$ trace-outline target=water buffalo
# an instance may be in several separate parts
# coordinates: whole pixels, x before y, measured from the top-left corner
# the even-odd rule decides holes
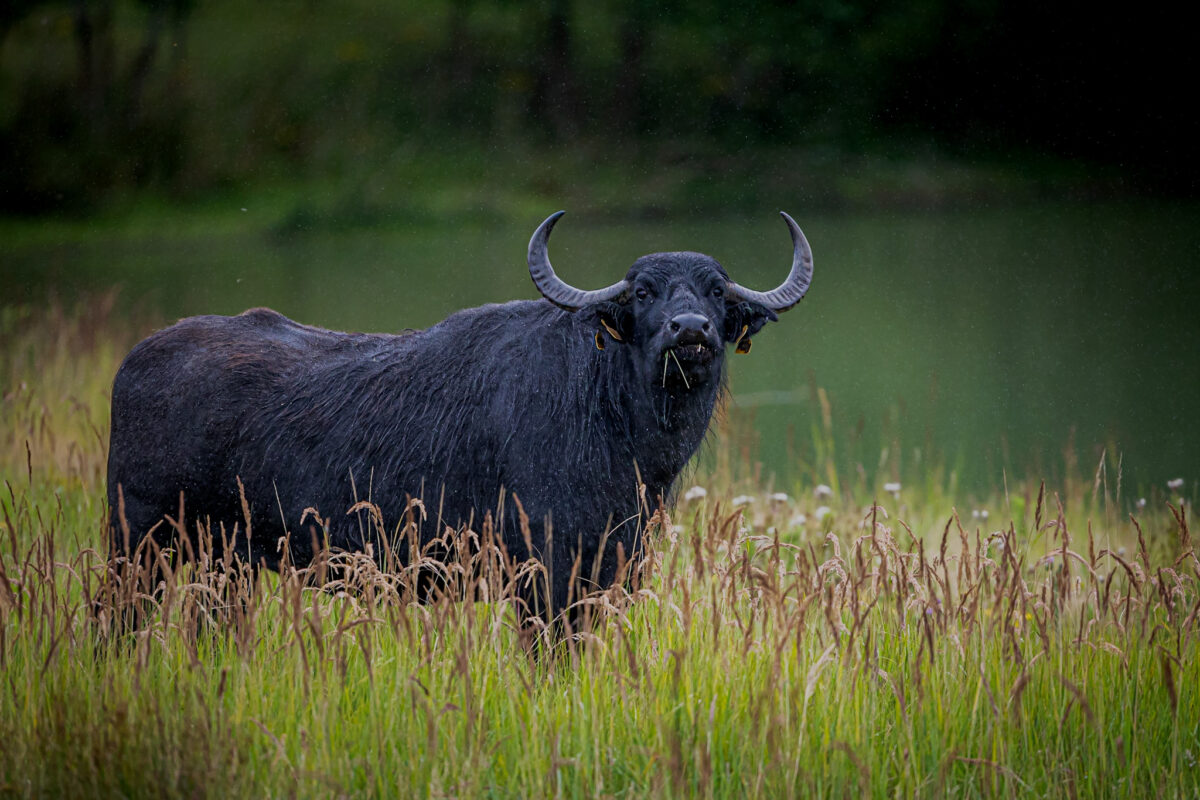
[[[559,611],[581,590],[613,583],[620,560],[638,553],[642,511],[671,496],[673,484],[706,435],[722,385],[725,345],[747,351],[751,336],[801,300],[811,283],[813,255],[800,227],[784,213],[794,246],[791,270],[781,286],[764,293],[741,287],[712,257],[692,252],[655,253],[636,259],[623,279],[606,288],[583,292],[557,277],[547,257],[547,239],[563,211],[539,225],[528,244],[528,269],[543,299],[463,309],[430,328],[392,335],[335,332],[296,323],[267,308],[232,316],[188,317],[140,342],[127,356],[114,378],[108,472],[109,526],[116,554],[127,554],[148,534],[161,544],[179,544],[177,533],[221,523],[238,555],[277,569],[286,538],[292,560],[303,564],[313,557],[312,507],[325,518],[319,535],[334,549],[381,552],[380,526],[365,525],[359,500],[370,498],[390,527],[405,515],[410,497],[422,497],[428,517],[419,534],[424,540],[493,515],[496,533],[513,559],[537,558],[549,574],[550,611]],[[523,531],[512,495],[528,517]]]

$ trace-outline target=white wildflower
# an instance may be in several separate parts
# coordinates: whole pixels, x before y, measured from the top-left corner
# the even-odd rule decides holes
[[[832,497],[833,491],[831,487],[825,484],[818,484],[813,491],[815,496],[819,498],[826,497]]]
[[[1175,478],[1167,482],[1167,488],[1173,491],[1177,491],[1181,489],[1184,485],[1184,478]]]
[[[889,482],[884,484],[883,489],[886,492],[894,494],[899,493],[901,490],[902,486],[900,482]]]
[[[685,502],[704,498],[707,496],[707,491],[703,486],[696,485],[687,490],[684,495]]]
[[[832,513],[831,509],[827,506],[821,506],[814,510],[814,516],[819,520],[823,520],[824,518]]]
[[[802,513],[798,513],[789,520],[789,527],[794,529],[795,528],[803,527],[807,521],[807,516]]]
[[[1147,503],[1146,499],[1144,497],[1137,499],[1136,506],[1139,511],[1146,507]]]
[[[739,506],[752,504],[755,500],[754,496],[750,495],[738,495],[732,499],[731,503],[735,506]]]
[[[770,495],[769,499],[774,502],[785,503],[789,501],[789,498],[787,494],[782,492],[778,492]]]

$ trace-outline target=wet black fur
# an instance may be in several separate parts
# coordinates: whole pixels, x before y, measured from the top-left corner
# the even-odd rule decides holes
[[[189,531],[198,520],[244,531],[237,479],[242,480],[251,513],[251,541],[234,541],[238,553],[277,569],[286,525],[292,559],[303,564],[313,556],[308,526],[299,525],[304,508],[315,506],[328,521],[327,542],[338,549],[363,550],[372,537],[350,506],[368,498],[380,507],[389,530],[401,520],[409,496],[422,496],[431,517],[422,534],[425,538],[495,513],[502,490],[518,496],[531,523],[534,555],[550,568],[554,609],[567,601],[571,566],[578,556],[586,580],[606,528],[612,532],[600,558],[599,585],[608,586],[616,576],[618,544],[628,559],[639,549],[639,474],[651,509],[671,495],[674,481],[704,439],[723,383],[724,345],[755,333],[776,315],[758,305],[728,303],[720,294],[728,277],[717,261],[697,253],[663,253],[640,258],[627,273],[633,288],[620,300],[567,313],[543,299],[465,309],[427,329],[394,335],[333,332],[299,324],[265,308],[232,317],[189,317],[137,344],[114,378],[108,480],[111,532],[117,553],[135,545],[166,515],[177,516],[182,491]],[[710,358],[670,356],[669,320],[684,312],[702,314],[712,322]],[[510,496],[500,528],[509,554],[519,559],[529,556]],[[545,520],[552,521],[553,557],[547,562]],[[174,530],[163,522],[153,536],[168,545]],[[595,343],[602,319],[621,339],[602,332],[603,351]]]

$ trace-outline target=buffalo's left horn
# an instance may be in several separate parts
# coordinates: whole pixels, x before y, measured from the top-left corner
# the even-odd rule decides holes
[[[558,211],[546,219],[536,230],[530,240],[528,250],[528,264],[533,282],[542,295],[556,305],[568,311],[576,311],[585,306],[614,299],[627,290],[627,282],[623,280],[604,289],[590,291],[586,291],[573,287],[557,277],[548,259],[547,246],[549,235],[556,222],[566,212]]]
[[[799,226],[786,212],[779,212],[789,228],[793,243],[793,261],[791,269],[785,281],[777,288],[767,292],[760,292],[748,289],[731,281],[728,288],[729,294],[738,299],[758,303],[776,312],[783,312],[792,308],[803,298],[810,286],[813,272],[813,260],[811,248]]]

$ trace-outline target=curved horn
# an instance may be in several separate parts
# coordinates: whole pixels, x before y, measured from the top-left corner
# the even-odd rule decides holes
[[[546,219],[536,230],[530,240],[528,250],[528,264],[533,282],[542,295],[556,305],[568,311],[576,311],[584,306],[613,299],[626,290],[627,282],[623,280],[604,289],[589,291],[580,290],[566,283],[556,276],[548,258],[547,245],[550,233],[556,222],[566,212],[558,211]]]
[[[779,212],[788,226],[792,238],[794,251],[792,267],[785,281],[778,287],[768,292],[760,292],[748,289],[730,281],[729,292],[738,299],[758,303],[776,312],[784,312],[795,306],[805,295],[811,283],[813,270],[813,260],[811,248],[799,226],[786,212]]]

